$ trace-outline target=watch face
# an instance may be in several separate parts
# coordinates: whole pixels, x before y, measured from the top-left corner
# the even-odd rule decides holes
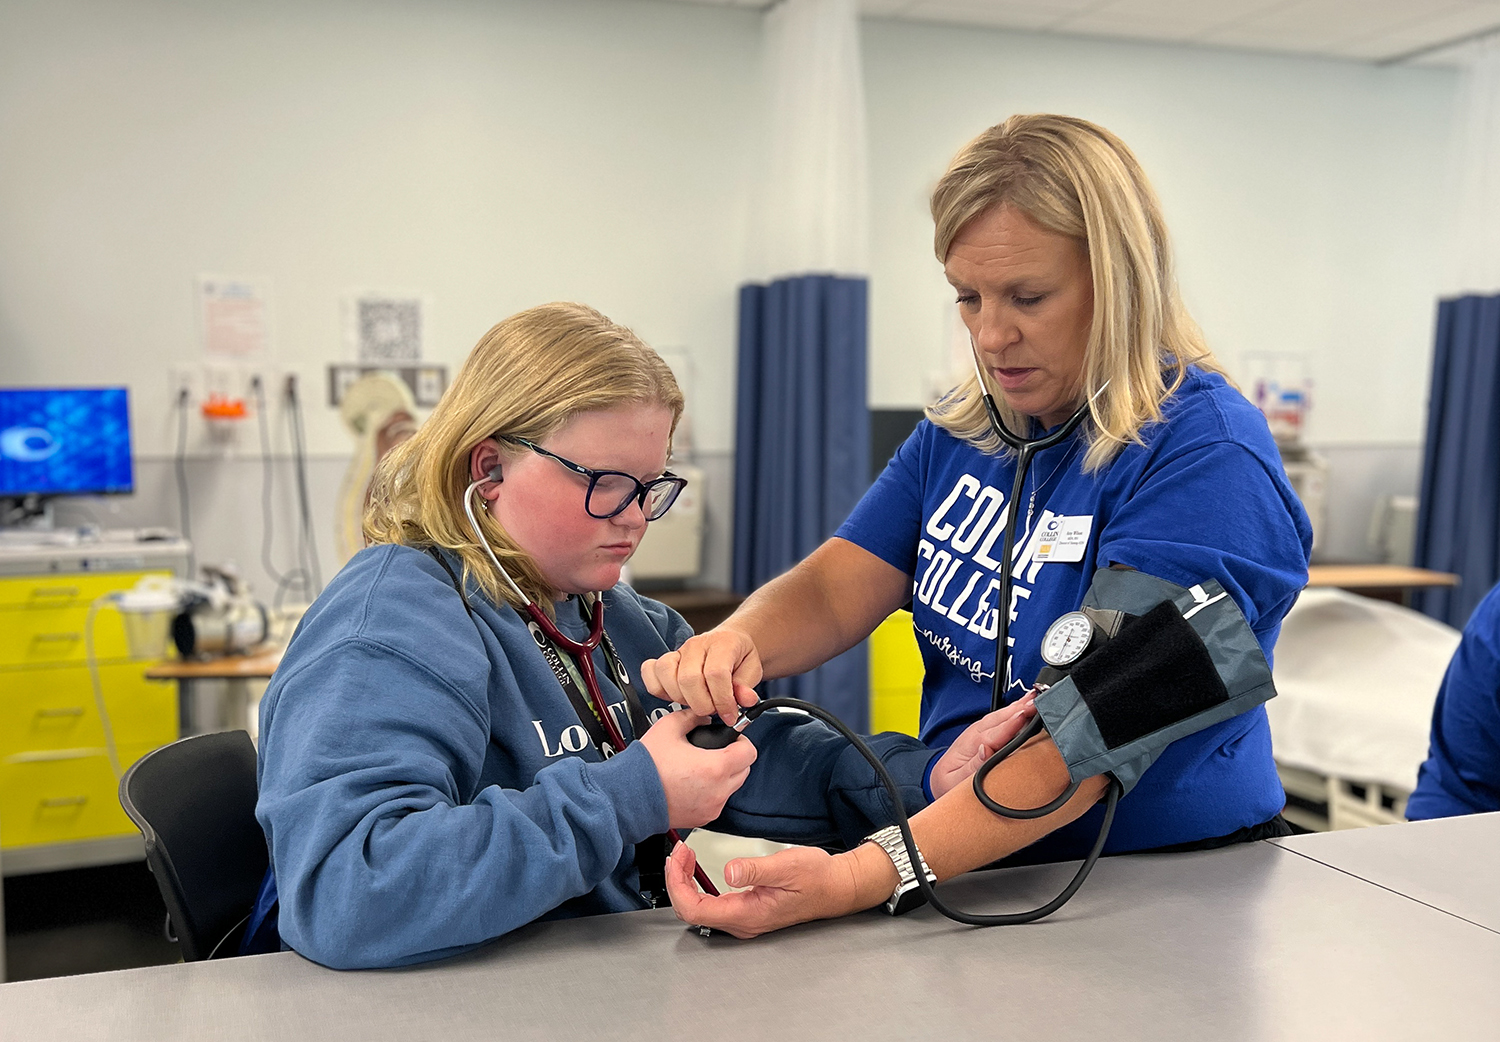
[[[1081,610],[1062,615],[1049,628],[1042,642],[1041,657],[1048,664],[1055,667],[1067,666],[1077,660],[1089,646],[1093,635],[1093,623]]]

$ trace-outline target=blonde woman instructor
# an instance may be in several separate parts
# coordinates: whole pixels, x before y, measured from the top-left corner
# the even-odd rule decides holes
[[[664,864],[663,832],[710,822],[744,780],[756,754],[748,739],[715,751],[695,748],[684,737],[701,719],[632,689],[641,661],[679,645],[691,632],[679,615],[617,583],[649,520],[667,510],[683,483],[667,471],[672,435],[684,402],[668,366],[630,331],[581,305],[553,304],[528,310],[499,323],[481,340],[424,426],[381,463],[364,523],[370,545],[349,562],[306,614],[261,704],[258,816],[272,857],[257,919],[279,898],[279,941],[324,965],[341,968],[400,965],[459,952],[533,920],[650,907],[649,876]],[[604,713],[588,698],[585,658],[591,663]],[[602,617],[599,647],[571,656],[568,643],[585,645]]]
[[[886,759],[899,784],[933,801],[910,822],[919,848],[939,880],[1020,851],[1031,861],[1081,859],[1099,830],[1101,778],[1088,779],[1062,808],[1042,819],[1012,820],[989,814],[966,784],[974,759],[997,746],[986,731],[1022,704],[1040,669],[1042,636],[1054,619],[1078,608],[1098,567],[1132,568],[1183,586],[1217,579],[1235,600],[1269,659],[1283,617],[1304,584],[1312,533],[1262,417],[1227,381],[1179,299],[1160,207],[1135,157],[1115,135],[1082,119],[1038,114],[1014,117],[980,135],[958,154],[934,191],[935,248],[972,339],[977,373],[935,406],[837,533],[802,563],[758,591],[725,623],[642,667],[649,691],[732,721],[760,679],[803,672],[861,641],[891,612],[909,602],[926,669],[920,730],[927,755]],[[1287,833],[1264,709],[1257,708],[1173,743],[1121,802],[1105,853],[1205,847]],[[727,865],[727,882],[750,889],[716,898],[700,894],[691,882],[692,852],[679,848],[668,863],[667,885],[679,917],[746,937],[806,920],[845,914],[887,901],[902,878],[884,847],[868,841],[836,856],[807,846]],[[1008,807],[1041,807],[1066,788],[1069,775],[1054,745],[1043,737],[1022,748],[990,775],[985,791]],[[1070,438],[1036,455],[1021,500],[1008,504],[1017,459],[991,431],[980,396],[981,377],[1010,429],[1032,438],[1057,427],[1088,402],[1088,418]],[[1013,643],[1005,709],[988,715],[999,610],[1009,610]],[[1020,521],[1011,604],[998,606],[1000,534],[1009,509]],[[762,746],[761,773],[784,759],[756,735],[767,714],[746,732]]]

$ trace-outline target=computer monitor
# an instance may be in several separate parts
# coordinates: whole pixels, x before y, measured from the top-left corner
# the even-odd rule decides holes
[[[128,390],[123,387],[98,388],[0,388],[0,498],[17,498],[132,493],[134,488],[130,432]]]

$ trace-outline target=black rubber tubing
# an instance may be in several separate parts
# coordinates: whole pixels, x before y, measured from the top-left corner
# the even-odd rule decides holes
[[[1109,780],[1104,818],[1099,834],[1075,876],[1057,896],[1037,908],[1015,913],[978,914],[952,908],[939,898],[934,885],[920,869],[925,862],[920,856],[900,794],[900,789],[885,766],[863,741],[835,716],[818,705],[795,698],[778,697],[763,700],[743,712],[753,719],[771,708],[789,708],[805,712],[826,723],[852,744],[872,767],[891,799],[893,812],[919,886],[928,902],[941,914],[959,923],[979,927],[1025,924],[1039,920],[1053,913],[1071,899],[1091,872],[1105,845],[1123,788],[1113,776]],[[1035,719],[1014,739],[991,756],[974,776],[975,789],[987,808],[998,815],[1016,818],[1040,817],[1066,802],[1079,787],[1075,781],[1064,794],[1044,808],[1021,810],[1003,807],[983,793],[981,779],[1040,729],[1040,719]]]

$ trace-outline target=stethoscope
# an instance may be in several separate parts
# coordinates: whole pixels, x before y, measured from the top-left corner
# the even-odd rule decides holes
[[[1017,452],[1017,466],[1005,528],[999,594],[995,659],[990,712],[1000,709],[1009,683],[1010,656],[1008,629],[1014,580],[1016,529],[1025,480],[1036,455],[1069,439],[1089,413],[1092,405],[1109,385],[1107,380],[1056,430],[1037,439],[1022,438],[1006,427],[985,381],[976,347],[970,340],[977,384],[993,434]],[[1123,787],[1112,777],[1108,785],[1104,818],[1094,844],[1070,883],[1050,902],[1026,912],[988,915],[972,914],[945,906],[937,897],[925,875],[918,873],[918,884],[935,908],[951,919],[976,926],[1011,925],[1034,921],[1050,914],[1071,899],[1093,869],[1107,839]],[[1065,806],[1082,783],[1073,780],[1058,797],[1037,808],[1011,808],[991,798],[983,785],[991,771],[1043,729],[1042,717],[1035,715],[1010,742],[990,756],[972,777],[972,787],[978,801],[994,814],[1013,819],[1033,819],[1045,816]],[[917,847],[904,820],[899,823],[910,854]]]
[[[627,743],[603,697],[592,654],[602,645],[604,637],[604,599],[598,592],[592,598],[588,636],[581,641],[571,638],[562,632],[548,615],[514,580],[502,564],[479,525],[473,510],[474,493],[482,485],[502,480],[500,466],[495,466],[484,477],[470,483],[463,495],[464,510],[476,539],[505,583],[520,602],[526,614],[552,644],[572,660],[582,680],[588,700],[604,729],[609,742],[617,753],[625,750]],[[712,897],[720,894],[700,864],[695,865],[694,876],[699,885]],[[682,842],[681,835],[670,827],[665,834],[670,844]]]
[[[971,352],[977,383],[992,432],[1004,443],[1017,452],[1017,465],[1005,527],[999,592],[995,666],[992,684],[990,712],[1000,709],[1008,686],[1010,658],[1008,631],[1014,580],[1015,563],[1014,559],[1019,505],[1030,468],[1036,455],[1065,441],[1073,434],[1087,415],[1093,403],[1109,385],[1108,380],[1067,420],[1054,431],[1039,438],[1027,439],[1015,434],[1006,426],[988,389],[979,360],[977,348],[971,341]]]

